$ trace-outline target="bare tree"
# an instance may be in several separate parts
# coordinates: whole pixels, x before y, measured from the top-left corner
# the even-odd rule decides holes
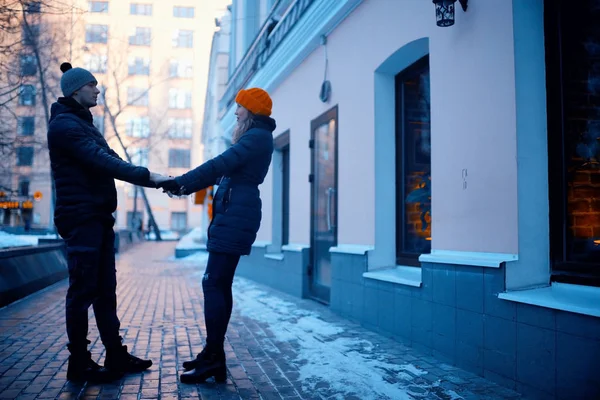
[[[108,142],[114,137],[118,141],[128,162],[132,163],[132,153],[129,149],[140,144],[144,144],[146,149],[150,150],[159,145],[162,140],[166,138],[168,134],[167,130],[161,131],[156,131],[146,137],[139,137],[128,143],[124,143],[120,129],[120,118],[128,109],[141,103],[146,105],[146,100],[152,91],[167,80],[152,81],[152,79],[148,77],[147,86],[140,91],[131,95],[127,92],[127,99],[124,99],[125,93],[125,87],[132,77],[129,73],[125,74],[124,64],[126,60],[119,56],[122,52],[114,51],[110,53],[111,63],[111,67],[108,75],[109,79],[103,86],[102,94],[104,113],[103,118],[108,121],[112,129],[112,136],[107,137]],[[134,201],[134,212],[136,211],[137,203],[137,193],[139,192],[145,204],[145,207],[149,217],[149,222],[156,235],[156,240],[162,240],[159,228],[153,215],[151,207],[144,188],[136,186],[135,190],[136,198]],[[164,118],[166,114],[163,114],[159,119]]]
[[[44,154],[47,148],[46,137],[50,114],[50,99],[57,96],[59,79],[57,66],[68,47],[64,37],[69,37],[69,25],[64,22],[74,14],[81,12],[71,4],[62,0],[4,0],[0,5],[0,173],[2,177],[0,184],[4,190],[16,195],[12,174],[19,148],[25,146],[33,149],[33,156]],[[54,181],[50,179],[51,188],[50,212],[52,216],[55,201]],[[29,106],[27,110],[16,111],[21,106]],[[43,172],[39,170],[34,173],[48,175],[47,171]],[[42,123],[34,123],[37,115]],[[29,124],[20,124],[29,118]]]

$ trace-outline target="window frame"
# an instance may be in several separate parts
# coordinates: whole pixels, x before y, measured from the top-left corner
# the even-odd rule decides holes
[[[139,26],[135,28],[134,34],[128,37],[128,44],[132,46],[147,47],[151,47],[152,37],[152,27],[139,27]]]
[[[22,27],[22,42],[24,46],[34,46],[37,42],[40,35],[40,24],[31,24],[26,26],[24,24]]]
[[[168,154],[168,168],[190,168],[191,162],[191,149],[174,148],[170,148]],[[182,156],[187,154],[187,159]],[[183,160],[181,163],[174,161],[178,161]],[[176,157],[176,153],[178,156]]]
[[[194,48],[194,30],[188,29],[181,29],[177,28],[174,32],[172,39],[172,44],[174,48]],[[186,39],[186,41],[182,42],[183,39]],[[181,35],[184,34],[186,35]]]
[[[420,267],[419,256],[424,253],[407,253],[402,251],[405,235],[403,235],[405,224],[403,211],[406,207],[406,203],[405,196],[399,196],[400,189],[398,189],[399,184],[404,189],[405,181],[404,154],[405,148],[404,144],[406,137],[405,129],[404,106],[403,107],[404,97],[401,90],[402,83],[406,77],[414,75],[416,71],[420,71],[425,67],[429,68],[429,53],[409,65],[403,70],[395,76],[395,98],[396,102],[395,151],[395,191],[396,225],[395,230],[396,234],[395,253],[396,265]],[[429,163],[430,174],[431,172],[431,157]],[[431,117],[431,107],[429,111]]]
[[[277,240],[278,247],[289,244],[290,210],[290,188],[291,168],[290,157],[291,153],[290,140],[290,129],[278,135],[274,140],[274,146],[276,159],[276,163],[280,168],[274,173],[279,176],[274,177],[278,182],[274,182],[281,190],[277,194],[274,190],[274,194],[273,204],[277,204],[278,211],[281,219],[280,223],[273,218],[273,232],[279,232]],[[287,171],[285,161],[287,156]]]
[[[37,67],[36,62],[35,55],[30,53],[20,54],[20,70],[21,76],[35,76],[37,73]],[[25,62],[28,59],[30,63]]]
[[[137,107],[148,107],[149,103],[149,88],[141,88],[139,87],[131,86],[127,88],[127,105]]]
[[[168,94],[168,109],[191,109],[193,105],[193,96],[192,91],[184,88],[170,88]]]
[[[193,130],[194,126],[193,122],[193,118],[185,117],[170,117],[167,122],[168,126],[168,135],[170,139],[191,139],[193,135]],[[183,134],[178,133],[183,131]]]
[[[86,24],[85,29],[85,43],[89,43],[108,44],[109,26],[104,24]],[[100,40],[96,40],[95,35],[100,35]],[[96,28],[100,30],[100,32],[96,32]],[[94,37],[91,36],[94,35]]]
[[[140,147],[135,146],[128,148],[129,152],[128,153],[131,159],[131,163],[136,166],[148,167],[149,161],[150,149],[147,147]]]
[[[567,123],[565,114],[567,107],[565,90],[567,75],[562,47],[563,35],[562,31],[564,24],[562,20],[561,1],[557,0],[545,1],[544,14],[544,29],[546,48],[546,67],[548,160],[561,160],[557,162],[548,162],[548,179],[550,246],[550,261],[551,281],[592,286],[600,286],[600,270],[594,262],[569,261],[568,248],[569,241],[568,236],[569,223],[568,202],[568,177],[565,171]]]
[[[172,211],[170,217],[170,227],[171,231],[180,232],[186,231],[188,228],[188,215],[187,211]],[[174,216],[180,217],[184,217],[180,219],[183,220],[184,224],[183,223],[183,228],[176,227],[173,223],[175,220]]]
[[[91,54],[84,54],[84,65],[87,70],[93,73],[102,74],[107,73],[108,54],[95,53]]]
[[[32,167],[34,163],[34,157],[35,153],[34,148],[33,146],[18,146],[16,154],[17,158],[16,165],[19,167]],[[23,163],[24,158],[22,157],[25,155],[21,153],[26,149],[30,149],[30,162],[28,163]],[[26,157],[25,160],[27,160]]]
[[[152,16],[153,14],[153,5],[149,3],[130,3],[130,10],[129,14],[131,15],[146,16]],[[142,13],[138,12],[139,8],[140,9],[145,11]]]
[[[109,9],[109,2],[107,1],[101,1],[89,0],[88,3],[88,12],[91,13],[108,13]],[[100,10],[95,10],[93,6],[94,5],[103,5],[104,7]]]
[[[20,86],[19,93],[19,99],[18,101],[20,106],[24,106],[31,107],[36,106],[37,98],[36,100],[37,95],[37,91],[34,85],[28,84],[23,84]],[[27,89],[31,88],[31,89],[30,93],[28,93],[31,99],[30,104],[29,103],[25,101],[26,97],[24,97],[25,90],[27,87]]]
[[[31,179],[27,176],[21,176],[20,178],[19,176],[18,189],[18,194],[19,196],[28,197],[30,196],[31,183]],[[22,190],[25,186],[26,190]]]
[[[173,17],[178,18],[186,18],[191,19],[195,18],[195,7],[189,6],[173,6]],[[191,16],[189,12],[189,11],[191,10]]]
[[[127,120],[126,129],[126,136],[130,137],[139,138],[148,138],[150,135],[150,121],[148,116],[134,116],[136,117],[131,117]]]
[[[150,57],[142,57],[134,56],[130,58],[128,64],[128,76],[150,76]],[[138,63],[139,60],[142,63]]]
[[[35,116],[19,116],[17,119],[17,129],[19,136],[34,136],[35,134]],[[31,130],[28,134],[24,132],[25,121],[31,121]]]

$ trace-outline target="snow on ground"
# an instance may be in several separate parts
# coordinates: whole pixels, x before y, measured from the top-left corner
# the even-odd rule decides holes
[[[344,334],[344,327],[320,319],[318,313],[300,308],[295,304],[283,300],[258,289],[251,281],[237,277],[234,282],[234,295],[236,299],[236,308],[242,316],[267,324],[278,342],[292,342],[297,352],[296,360],[289,360],[298,367],[304,390],[308,392],[321,390],[325,382],[331,392],[335,393],[335,398],[343,399],[354,396],[360,398],[394,399],[396,400],[421,398],[426,391],[433,388],[444,391],[447,398],[454,399],[462,398],[455,393],[441,388],[438,383],[415,383],[414,378],[428,373],[409,363],[397,364],[386,361],[386,354],[376,350],[370,341]],[[383,378],[391,375],[401,382],[391,383]]]
[[[178,242],[175,249],[182,250],[201,249],[205,249],[206,247],[204,243],[204,229],[200,228],[194,228],[194,229],[182,237]]]
[[[167,230],[161,230],[160,232],[162,241],[163,240],[178,240],[181,236],[176,232],[171,231]],[[147,235],[147,239],[150,240],[156,240],[156,234],[152,231]]]
[[[44,238],[56,238],[56,235],[52,234],[42,235],[17,235],[11,234],[0,230],[0,248],[18,247],[25,246],[34,246],[38,245],[39,239]]]

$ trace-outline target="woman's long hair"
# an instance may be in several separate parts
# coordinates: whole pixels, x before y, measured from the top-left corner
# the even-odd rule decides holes
[[[255,115],[250,112],[248,112],[248,117],[246,120],[238,122],[235,128],[234,129],[232,137],[232,143],[234,144],[238,142],[238,141],[245,132],[249,130],[252,125],[254,121],[254,116]]]

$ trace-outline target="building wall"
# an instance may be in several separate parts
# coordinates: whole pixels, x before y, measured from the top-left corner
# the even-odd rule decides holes
[[[433,220],[433,247],[438,249],[501,253],[517,253],[516,170],[514,69],[511,20],[512,10],[510,1],[500,5],[483,3],[470,6],[468,14],[457,11],[457,23],[452,30],[441,30],[431,23],[433,12],[431,4],[418,1],[394,2],[365,2],[328,36],[329,78],[333,88],[331,99],[327,104],[320,103],[318,96],[325,66],[324,48],[317,49],[272,92],[274,115],[280,132],[290,129],[292,176],[290,240],[295,243],[309,243],[310,192],[307,178],[310,168],[310,156],[308,145],[310,121],[335,104],[339,105],[339,243],[375,245],[375,183],[381,180],[375,173],[375,70],[400,48],[417,39],[429,38],[431,64]],[[261,240],[270,240],[270,225],[267,220],[258,235]],[[469,189],[463,190],[462,171],[465,167],[469,172]],[[374,27],[366,35],[363,29],[364,25]],[[264,190],[268,199],[269,183],[265,183]],[[480,61],[475,64],[470,61],[474,56]],[[500,116],[497,111],[500,107],[505,110]],[[393,130],[384,134],[394,136]],[[483,63],[486,68],[476,69]],[[445,151],[452,147],[451,155]]]

